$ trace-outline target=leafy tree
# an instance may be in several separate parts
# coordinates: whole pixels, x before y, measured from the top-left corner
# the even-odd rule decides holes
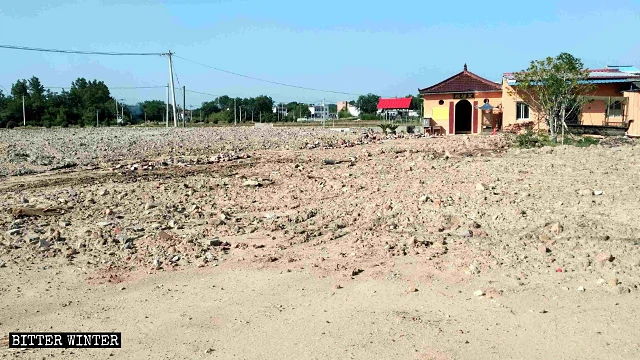
[[[356,102],[356,106],[360,109],[360,111],[367,114],[376,113],[377,109],[377,105],[379,101],[380,96],[374,94],[368,93],[370,94],[359,96]]]
[[[343,109],[338,113],[338,117],[341,118],[347,118],[352,117],[352,116],[346,108],[344,109]]]
[[[307,104],[304,104],[295,102],[291,102],[286,105],[287,109],[287,117],[289,121],[295,121],[299,118],[306,118],[310,117],[311,113]]]
[[[587,100],[583,95],[587,95],[593,91],[593,86],[586,82],[589,74],[588,70],[584,69],[582,61],[567,53],[562,53],[554,58],[550,56],[543,60],[532,61],[527,69],[515,74],[517,85],[512,87],[511,94],[521,97],[538,115],[539,119],[544,120],[547,124],[552,142],[557,142],[558,133],[566,128],[566,120],[570,115],[580,110]]]
[[[81,125],[95,123],[96,113],[101,111],[106,114],[112,110],[115,111],[115,104],[113,99],[111,98],[109,90],[105,83],[97,80],[89,81],[83,78],[79,78],[72,83],[69,95],[74,112],[72,119],[68,119],[69,123]],[[125,112],[128,110],[125,107]]]
[[[263,113],[263,121],[264,119],[265,113],[272,113],[273,109],[274,102],[272,98],[264,95],[261,95],[255,98],[255,110],[253,110],[257,113]]]
[[[164,119],[166,112],[166,103],[160,100],[149,100],[138,104],[141,109],[142,109],[143,113],[143,118],[145,113],[148,121],[157,121],[155,122],[161,121]]]
[[[217,113],[212,114],[212,122],[217,124],[218,123],[228,123],[230,124],[234,122],[234,118],[233,109],[229,110],[225,110]]]

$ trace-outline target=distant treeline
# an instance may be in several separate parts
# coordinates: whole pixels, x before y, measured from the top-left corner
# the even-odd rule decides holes
[[[23,103],[27,126],[64,126],[95,126],[98,121],[100,126],[120,124],[135,124],[143,122],[165,122],[166,104],[163,100],[149,100],[134,105],[118,103],[110,93],[108,86],[102,81],[79,78],[72,82],[68,91],[64,89],[60,92],[55,92],[45,88],[36,76],[28,80],[18,80],[11,87],[10,95],[0,91],[0,128],[23,126]],[[262,122],[293,121],[311,116],[309,104],[294,102],[276,104],[272,98],[264,95],[248,98],[233,98],[225,95],[203,103],[197,109],[187,109],[187,122],[230,123],[248,121]],[[364,115],[375,113],[379,95],[367,94],[350,103],[359,107]],[[328,104],[328,109],[331,114],[337,114],[336,104]],[[182,110],[178,104],[179,121]],[[170,105],[169,113],[173,113]],[[350,116],[346,113],[339,115]]]

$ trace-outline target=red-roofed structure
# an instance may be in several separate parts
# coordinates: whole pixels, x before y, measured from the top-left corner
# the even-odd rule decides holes
[[[400,109],[409,109],[411,104],[411,100],[410,96],[409,98],[390,98],[385,99],[380,97],[377,107],[377,109],[381,110]]]
[[[501,92],[501,85],[481,77],[467,70],[466,63],[463,71],[439,83],[423,89],[419,89],[420,94],[454,93],[466,92],[470,92],[474,91],[479,92],[485,92],[492,91]]]

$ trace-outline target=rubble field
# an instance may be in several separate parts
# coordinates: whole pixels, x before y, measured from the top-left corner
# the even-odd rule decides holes
[[[0,204],[0,338],[12,331],[123,331],[123,348],[110,353],[118,358],[146,358],[158,353],[167,358],[409,358],[421,359],[566,358],[640,358],[640,182],[640,145],[629,139],[606,139],[599,145],[583,148],[563,146],[528,149],[515,149],[511,135],[428,138],[415,135],[383,136],[379,133],[345,132],[318,129],[228,128],[170,129],[106,128],[0,131]],[[0,358],[102,358],[110,354],[104,350],[19,350],[0,348]]]

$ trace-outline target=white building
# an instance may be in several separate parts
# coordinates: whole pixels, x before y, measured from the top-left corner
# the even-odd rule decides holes
[[[339,101],[337,104],[337,111],[339,112],[345,109],[349,112],[350,115],[354,117],[358,117],[360,114],[360,110],[355,106],[350,104],[346,101]]]
[[[311,116],[309,117],[316,119],[320,119],[324,118],[329,119],[329,109],[328,105],[315,105],[311,104],[308,108],[311,114]]]
[[[274,114],[278,114],[283,117],[286,117],[288,113],[287,108],[285,104],[280,104],[278,105],[274,105],[272,109],[272,110]]]

